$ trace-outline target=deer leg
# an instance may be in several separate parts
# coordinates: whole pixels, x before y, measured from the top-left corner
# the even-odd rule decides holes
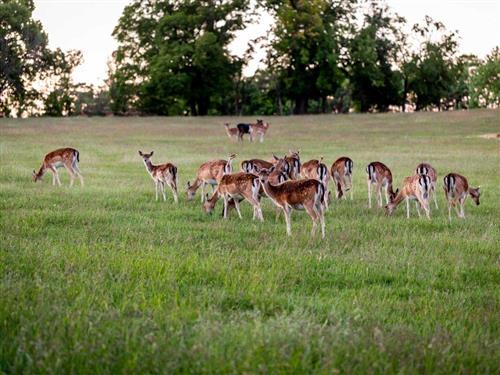
[[[435,188],[435,184],[433,184],[432,187],[432,192],[435,205],[436,209],[438,209],[437,198],[436,190]]]
[[[158,195],[159,183],[156,179],[155,181],[155,200],[158,201]]]
[[[350,199],[353,200],[353,190],[352,177],[353,176],[349,175],[348,180],[349,180],[350,194]]]
[[[452,206],[449,200],[448,202],[448,216],[450,224],[451,222],[451,206]]]
[[[421,217],[420,206],[421,205],[418,200],[417,202],[416,200],[415,205],[416,209],[419,217]]]
[[[381,207],[383,206],[382,189],[382,184],[377,184],[378,199],[377,202],[379,207]]]
[[[317,227],[318,215],[313,205],[309,206],[310,205],[304,205],[304,207],[306,211],[311,218],[313,223],[312,226],[311,236],[314,238]]]
[[[172,192],[174,198],[174,202],[177,203],[178,203],[177,185],[176,181],[172,179],[171,180],[167,180],[167,184],[170,188]]]
[[[224,203],[224,216],[223,214],[224,219],[227,219],[228,203],[229,199],[227,195],[225,194],[223,195]]]
[[[240,209],[239,200],[235,198],[233,198],[235,205],[236,210],[240,219],[242,219],[242,217]]]
[[[56,184],[55,172],[56,173],[55,171],[51,169],[52,177],[52,185],[55,186]]]
[[[461,218],[465,219],[464,206],[465,198],[461,198],[463,199],[460,199],[460,216]]]
[[[408,198],[405,199],[406,203],[406,207],[407,219],[411,218],[410,217],[410,202]]]
[[[162,180],[160,183],[161,190],[163,197],[164,201],[166,201],[165,185],[165,184]]]
[[[389,204],[389,194],[388,192],[389,186],[387,183],[385,186],[385,194],[386,204]]]
[[[54,172],[56,180],[58,184],[58,186],[62,186],[57,169],[54,169]]]
[[[81,186],[84,186],[84,182],[83,177],[80,170],[77,162],[76,161],[73,165],[73,168],[80,180]]]
[[[371,182],[372,181],[368,180],[368,196],[369,208],[372,208],[371,197]]]
[[[291,209],[289,206],[285,205],[284,207],[283,205],[283,210],[285,218],[286,223],[286,227],[287,235],[290,236],[291,236]]]
[[[201,184],[201,202],[203,203],[205,199],[205,191],[204,193],[205,187],[205,183],[204,180]]]
[[[420,205],[424,210],[425,214],[428,219],[430,219],[430,211],[429,204],[428,200],[420,199],[422,198],[417,198],[418,202]]]

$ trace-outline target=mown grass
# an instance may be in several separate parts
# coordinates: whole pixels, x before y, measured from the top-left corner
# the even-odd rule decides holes
[[[264,144],[236,144],[225,137],[222,118],[93,118],[0,120],[0,202],[1,206],[0,275],[0,372],[12,373],[322,373],[498,373],[499,343],[500,144],[497,140],[480,138],[481,134],[500,132],[500,111],[475,111],[446,113],[288,117],[268,119],[272,126]],[[136,150],[155,151],[154,162],[171,161],[178,165],[182,190],[201,162],[238,152],[237,166],[242,159],[284,153],[290,148],[300,148],[303,160],[323,155],[330,165],[338,156],[347,155],[355,161],[355,200],[334,202],[327,216],[327,239],[310,239],[311,221],[305,213],[292,213],[292,237],[286,238],[283,217],[276,222],[271,202],[264,202],[265,223],[252,222],[250,206],[244,204],[243,221],[204,215],[199,200],[187,203],[184,192],[177,207],[169,194],[168,203],[154,202],[154,187]],[[438,188],[439,211],[433,210],[431,222],[415,216],[407,220],[402,206],[389,219],[378,209],[367,210],[365,164],[378,159],[390,166],[398,184],[420,161],[428,161],[438,169],[439,179],[452,170],[466,175],[473,186],[482,185],[483,195],[478,208],[467,201],[465,219],[448,223],[443,194]],[[43,154],[62,145],[79,149],[86,186],[69,189],[67,175],[62,171],[63,188],[52,187],[50,175],[37,185],[30,181],[30,171],[39,166]]]

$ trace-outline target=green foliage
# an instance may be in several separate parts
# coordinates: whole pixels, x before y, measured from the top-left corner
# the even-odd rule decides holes
[[[487,57],[485,62],[478,66],[471,79],[470,102],[472,107],[477,107],[500,106],[500,48],[496,47]]]
[[[74,94],[76,98],[74,104],[74,109],[73,114],[77,115],[98,116],[104,116],[111,113],[110,96],[109,90],[105,87],[101,87],[95,90],[92,86],[82,85],[75,89]]]

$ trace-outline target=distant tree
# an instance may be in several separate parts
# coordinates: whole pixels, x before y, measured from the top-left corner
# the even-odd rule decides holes
[[[471,107],[479,107],[500,106],[500,48],[496,47],[486,58],[486,59],[483,63],[478,65],[470,80],[470,103]]]
[[[354,9],[355,0],[288,0],[284,1],[272,0],[261,0],[260,4],[275,17],[275,23],[272,29],[273,36],[269,45],[269,51],[267,62],[269,68],[279,81],[280,93],[294,102],[293,113],[298,114],[307,113],[310,99],[321,100],[326,111],[326,99],[328,95],[332,95],[345,79],[341,66],[342,41],[352,28],[352,16]]]
[[[162,115],[173,114],[181,114],[187,111],[193,115],[205,115],[212,111],[217,111],[224,106],[224,97],[233,89],[234,77],[241,71],[242,62],[237,58],[229,54],[227,47],[234,37],[234,32],[243,28],[245,12],[249,9],[249,0],[218,1],[214,0],[173,1],[169,0],[151,2],[136,0],[126,7],[113,33],[120,45],[114,55],[115,69],[111,76],[110,92],[114,111],[123,111],[133,102],[142,112]]]
[[[100,116],[104,116],[111,113],[110,100],[110,96],[108,88],[105,86],[95,88],[89,85],[80,85],[75,89],[74,96],[76,97],[75,101],[73,115]]]
[[[352,98],[360,111],[365,112],[371,109],[375,109],[382,112],[387,111],[390,105],[400,105],[403,92],[403,81],[401,73],[396,70],[397,59],[401,45],[397,43],[402,41],[401,30],[405,22],[404,18],[398,16],[391,13],[386,5],[382,5],[373,0],[370,4],[370,8],[364,16],[364,23],[361,29],[355,35],[350,44],[349,77],[352,89]]]

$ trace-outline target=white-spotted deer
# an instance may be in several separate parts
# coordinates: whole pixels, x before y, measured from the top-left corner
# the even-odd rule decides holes
[[[323,162],[323,156],[319,159],[313,159],[303,163],[301,167],[301,176],[307,179],[316,179],[323,183],[325,188],[324,203],[326,209],[328,209],[328,202],[329,198],[328,185],[330,175],[327,166]]]
[[[480,205],[480,196],[481,194],[480,187],[474,188],[469,187],[467,179],[463,176],[456,173],[450,173],[444,177],[444,186],[443,186],[448,206],[449,221],[451,222],[451,206],[455,207],[458,218],[465,218],[464,205],[466,199],[468,195],[472,198],[476,205]],[[460,210],[457,206],[457,203],[460,207]]]
[[[319,181],[315,179],[297,180],[286,181],[278,185],[274,185],[269,182],[269,170],[260,170],[260,177],[264,191],[277,207],[281,209],[285,215],[287,235],[291,235],[291,213],[292,209],[305,209],[308,214],[311,218],[313,222],[312,235],[316,232],[318,220],[321,226],[322,238],[325,238],[325,228],[323,204],[325,192],[324,185]]]
[[[421,215],[419,207],[423,208],[428,219],[430,219],[430,212],[429,203],[430,193],[432,190],[432,179],[427,175],[421,174],[417,174],[410,177],[406,177],[403,181],[403,186],[396,196],[394,200],[386,205],[386,214],[391,215],[395,209],[403,200],[406,201],[407,218],[410,218],[410,200],[416,200],[416,207],[419,218]]]
[[[162,194],[164,201],[166,201],[165,184],[169,186],[173,194],[174,199],[175,203],[178,203],[177,183],[177,167],[171,163],[167,163],[156,165],[152,164],[151,158],[155,151],[152,151],[148,154],[138,151],[139,154],[142,158],[146,169],[155,183],[155,197],[158,201],[158,191],[160,190]]]
[[[294,180],[299,179],[301,174],[301,165],[300,154],[299,156],[300,151],[299,150],[295,151],[289,150],[289,155],[285,156],[285,160],[289,163],[290,167],[289,177]]]
[[[395,191],[393,191],[393,181],[392,174],[390,170],[385,164],[376,161],[369,164],[366,169],[367,174],[368,194],[368,200],[369,208],[373,207],[372,206],[371,201],[371,186],[375,185],[376,189],[378,206],[381,207],[383,206],[382,194],[382,187],[385,190],[386,204],[392,202],[398,193],[398,189]]]
[[[415,169],[416,174],[422,174],[427,175],[431,178],[432,188],[431,194],[433,197],[436,209],[438,209],[437,198],[436,190],[437,178],[437,174],[436,169],[431,166],[430,164],[426,163],[419,163],[421,164],[417,165],[416,170]]]
[[[224,207],[223,214],[224,218],[228,218],[228,209],[230,200],[232,201],[241,220],[242,217],[239,205],[241,200],[246,199],[253,207],[253,219],[264,220],[260,203],[259,191],[261,186],[259,177],[251,173],[239,172],[237,173],[224,175],[220,181],[217,188],[210,199],[207,194],[204,204],[205,212],[212,213],[213,210],[218,199],[223,198],[224,202]]]
[[[353,165],[353,161],[348,157],[340,157],[331,165],[330,175],[335,186],[336,190],[336,197],[339,199],[346,196],[346,193],[349,189],[350,193],[350,199],[353,200],[353,185],[352,181]]]
[[[205,192],[204,190],[206,185],[211,185],[213,190],[215,185],[217,185],[224,175],[232,173],[232,162],[236,156],[235,154],[230,154],[227,160],[214,160],[206,162],[199,167],[196,177],[193,183],[187,182],[187,189],[186,191],[188,200],[192,200],[201,185],[201,202],[203,202],[205,198]]]
[[[264,140],[264,137],[269,127],[269,123],[265,122],[261,120],[257,120],[257,124],[250,124],[250,140],[253,141],[253,137],[258,135],[259,137],[260,135],[260,140],[261,144]]]
[[[259,159],[248,159],[250,160],[245,160],[241,162],[241,170],[242,172],[251,173],[255,173],[257,169],[258,170],[263,169],[267,169],[272,168],[274,164],[271,162],[265,160]]]
[[[33,182],[41,180],[46,171],[50,170],[52,174],[52,184],[54,185],[57,183],[60,187],[61,184],[57,170],[58,168],[65,167],[70,176],[70,187],[73,186],[75,176],[78,176],[82,187],[84,184],[83,177],[81,174],[78,163],[80,154],[78,150],[71,148],[62,148],[53,151],[45,155],[38,173],[34,169],[32,175]]]
[[[231,140],[231,138],[235,138],[239,141],[241,140],[239,134],[239,130],[237,127],[231,128],[230,129],[230,125],[227,123],[224,124],[224,125],[226,133]]]

